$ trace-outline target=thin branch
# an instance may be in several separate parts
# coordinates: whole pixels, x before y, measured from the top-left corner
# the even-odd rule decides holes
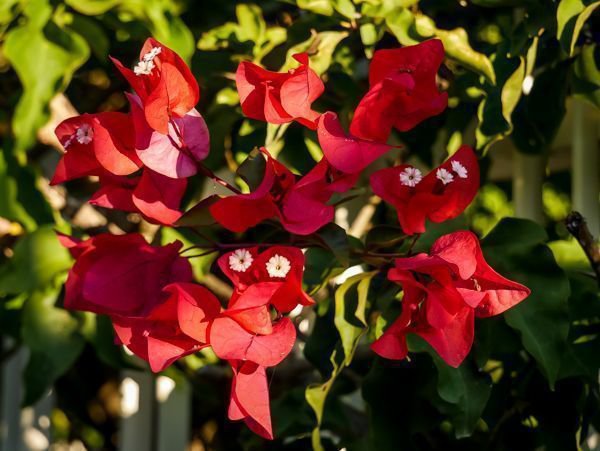
[[[597,281],[600,287],[600,248],[589,230],[584,217],[578,212],[573,211],[566,218],[565,222],[567,229],[576,239],[584,251],[596,276]]]

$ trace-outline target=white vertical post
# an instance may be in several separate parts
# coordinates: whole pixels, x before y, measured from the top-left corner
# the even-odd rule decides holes
[[[543,223],[544,219],[542,196],[542,189],[545,176],[546,160],[546,155],[532,155],[520,153],[516,149],[513,153],[513,197],[515,208],[515,216],[533,220],[539,223]]]
[[[20,349],[1,366],[0,407],[0,451],[40,451],[47,450],[50,445],[50,424],[51,412],[54,405],[54,395],[50,391],[46,396],[33,406],[21,409],[21,403],[24,392],[22,384],[22,374],[28,360],[28,353],[26,349]],[[4,346],[12,346],[12,340],[4,339]]]
[[[158,403],[158,446],[157,451],[185,451],[190,443],[191,435],[191,389],[188,381],[183,378],[178,379],[177,382],[169,377],[161,375],[157,377],[156,386],[156,395]]]
[[[581,213],[586,220],[588,227],[594,238],[598,239],[600,234],[600,205],[599,201],[600,185],[600,161],[598,141],[599,134],[598,129],[600,124],[597,111],[582,100],[573,99],[572,103],[573,113],[572,146],[572,193],[573,209]]]
[[[155,399],[154,378],[152,374],[148,372],[125,370],[122,373],[121,388],[121,419],[119,441],[119,451],[151,451],[156,449],[156,432],[154,422],[154,407]]]

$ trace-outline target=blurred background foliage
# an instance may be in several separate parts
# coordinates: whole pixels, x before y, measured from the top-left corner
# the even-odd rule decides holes
[[[450,93],[448,111],[393,139],[404,146],[374,164],[374,168],[405,160],[427,169],[467,142],[481,153],[482,187],[473,205],[458,220],[432,228],[417,244],[423,250],[440,234],[466,226],[482,235],[487,259],[502,273],[533,288],[531,299],[501,317],[478,322],[475,347],[463,367],[454,371],[429,352],[411,354],[411,362],[390,362],[372,357],[367,344],[397,312],[394,287],[381,276],[366,272],[348,279],[334,294],[331,284],[318,291],[319,307],[298,317],[302,339],[292,363],[271,375],[276,442],[264,443],[241,426],[225,421],[229,377],[210,354],[191,356],[167,372],[174,378],[187,377],[193,384],[193,436],[196,449],[305,449],[311,446],[348,450],[427,449],[523,449],[574,450],[586,445],[591,428],[600,429],[598,377],[600,299],[586,259],[562,223],[571,208],[571,171],[559,130],[574,98],[600,108],[600,17],[594,13],[600,2],[573,0],[269,0],[254,4],[233,1],[137,0],[1,0],[0,9],[0,333],[4,341],[2,362],[24,347],[30,355],[23,373],[25,406],[34,403],[53,386],[57,401],[52,416],[54,441],[80,440],[88,449],[114,449],[118,440],[118,410],[114,405],[120,369],[140,367],[112,343],[110,325],[102,318],[61,309],[62,287],[72,260],[55,239],[54,230],[85,233],[140,231],[153,241],[193,240],[182,231],[157,228],[136,216],[87,206],[95,180],[72,181],[62,188],[47,185],[60,154],[52,130],[59,121],[78,113],[125,109],[125,83],[112,69],[109,54],[128,64],[135,61],[144,39],[151,35],[178,52],[191,66],[202,90],[199,108],[211,131],[211,154],[206,164],[227,178],[254,147],[263,143],[297,173],[305,173],[322,155],[314,132],[296,125],[272,126],[242,117],[234,82],[236,65],[249,59],[273,70],[293,68],[292,54],[307,50],[313,68],[323,77],[327,88],[316,109],[337,111],[345,123],[367,87],[368,60],[376,49],[413,44],[436,36],[443,41],[448,55],[438,83]],[[544,219],[539,223],[506,218],[514,215],[511,162],[515,151],[549,158],[543,190]],[[348,247],[361,245],[331,230],[323,234],[333,251],[309,250],[305,281],[314,292],[348,266]],[[372,222],[389,225],[368,232],[367,245],[398,236],[393,210],[379,204]],[[338,223],[350,223],[370,196],[360,188]],[[190,206],[214,188],[197,176],[187,197]],[[193,261],[198,282],[210,282],[211,257]],[[316,414],[322,431],[311,436]],[[258,228],[253,239],[272,232]],[[422,343],[414,342],[413,351],[426,350]],[[209,231],[227,240],[222,230]]]

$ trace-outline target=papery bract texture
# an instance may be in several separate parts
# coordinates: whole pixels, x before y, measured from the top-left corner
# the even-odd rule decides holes
[[[293,55],[300,66],[285,73],[272,72],[250,62],[243,62],[239,64],[236,74],[236,83],[243,112],[247,117],[275,124],[297,121],[310,128],[316,128],[316,121],[320,114],[311,109],[311,105],[324,92],[324,86],[318,75],[309,67],[309,59],[306,53]]]
[[[137,317],[144,317],[166,298],[166,294],[162,291],[163,287],[174,282],[189,282],[192,277],[191,267],[188,260],[178,255],[183,243],[177,241],[165,246],[150,246],[140,234],[119,235],[101,234],[75,245],[68,238],[60,237],[61,242],[65,243],[76,260],[69,274],[66,284],[65,307],[76,310],[90,311],[101,314]]]
[[[410,257],[396,259],[394,268],[389,271],[388,278],[402,286],[404,292],[401,315],[372,346],[375,352],[386,358],[401,359],[407,356],[406,334],[411,333],[419,335],[429,343],[446,363],[454,367],[458,367],[470,351],[474,338],[474,316],[486,317],[499,314],[524,300],[531,292],[523,285],[505,278],[492,269],[485,260],[476,235],[468,231],[459,231],[441,237],[433,244],[430,254],[420,254]]]
[[[426,219],[438,223],[454,218],[463,212],[475,196],[479,187],[479,168],[476,155],[470,147],[463,146],[445,162],[425,176],[416,168],[409,165],[402,165],[377,171],[371,175],[370,181],[374,193],[396,208],[399,222],[404,232],[409,235],[424,232]]]
[[[135,153],[134,144],[134,136],[130,117],[124,113],[111,112],[93,114],[85,114],[65,120],[58,125],[55,131],[56,136],[66,150],[56,168],[51,184],[57,184],[70,180],[91,175],[99,176],[104,174],[127,175],[137,171],[142,164]]]
[[[198,85],[188,66],[176,53],[153,38],[148,38],[145,43],[140,53],[140,59],[134,70],[125,67],[118,60],[111,58],[116,67],[126,79],[141,100],[146,120],[151,128],[163,134],[168,134],[170,121],[175,118],[182,118],[195,107],[199,100],[200,93]]]
[[[267,160],[263,179],[259,186],[251,193],[224,197],[210,206],[210,211],[215,220],[228,229],[235,232],[243,232],[267,219],[278,218],[287,231],[300,235],[309,235],[334,220],[334,208],[326,203],[335,192],[343,192],[353,187],[358,175],[345,175],[330,166],[326,159],[322,160],[308,173],[297,181],[294,174],[279,162],[271,157],[265,148],[260,150]]]
[[[361,100],[355,111],[349,131],[356,137],[386,143],[392,128],[402,131],[410,130],[425,119],[441,113],[447,107],[447,94],[439,92],[436,83],[436,75],[444,57],[444,49],[440,40],[432,39],[416,45],[393,49],[379,50],[375,52],[369,71],[369,90]]]
[[[389,151],[392,148],[384,142],[371,141],[355,137],[345,133],[336,114],[332,112],[326,112],[319,118],[318,127],[318,138],[325,156],[332,166],[341,171],[348,174],[354,174],[360,172],[377,159]]]
[[[271,421],[268,387],[265,368],[253,362],[231,361],[230,363],[234,374],[231,391],[231,396],[228,414],[229,419],[234,420],[243,420],[250,430],[263,437],[272,441],[273,435]]]
[[[128,95],[135,132],[135,146],[136,154],[145,166],[163,175],[173,178],[185,178],[196,174],[198,170],[197,163],[208,156],[210,146],[208,129],[204,120],[196,109],[192,109],[181,117],[172,119],[168,125],[168,134],[163,134],[150,127],[145,117],[139,97]]]

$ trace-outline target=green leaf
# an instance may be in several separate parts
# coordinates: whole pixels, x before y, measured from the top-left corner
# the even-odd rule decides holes
[[[422,14],[415,14],[404,8],[395,8],[386,17],[386,23],[391,33],[395,35],[402,45],[413,45],[430,38],[439,38],[443,43],[446,55],[466,68],[485,77],[493,86],[496,82],[496,77],[493,65],[485,54],[476,51],[471,47],[465,28],[456,28],[452,30],[439,29],[431,18]]]
[[[436,356],[434,362],[438,370],[438,393],[443,400],[453,405],[452,409],[448,412],[451,416],[457,438],[469,437],[473,432],[478,421],[481,417],[491,392],[491,385],[486,377],[480,374],[476,374],[469,365],[464,364],[457,368],[453,368],[445,364],[440,358]]]
[[[566,349],[569,329],[568,306],[567,302],[570,292],[570,285],[566,275],[556,262],[550,249],[543,243],[547,238],[542,227],[529,220],[510,218],[505,218],[481,241],[485,257],[492,267],[504,276],[522,283],[531,289],[531,295],[524,301],[507,311],[504,315],[506,322],[520,333],[524,347],[535,359],[552,387],[557,379],[562,356]]]
[[[178,227],[191,227],[206,226],[215,224],[215,220],[210,213],[209,207],[221,198],[217,195],[212,195],[197,203],[196,205],[184,213],[175,224]]]
[[[83,14],[91,16],[95,16],[106,13],[108,11],[123,2],[120,0],[65,0],[66,4],[75,10]]]
[[[585,23],[596,9],[600,6],[600,1],[590,3],[580,0],[561,0],[557,9],[557,36],[563,48],[569,55],[573,55],[575,46],[582,28]]]
[[[82,351],[84,346],[84,337],[78,333],[79,322],[65,310],[54,306],[58,292],[57,288],[42,292],[36,292],[26,303],[23,312],[22,337],[25,344],[31,352],[29,361],[24,371],[25,393],[22,405],[30,405],[37,401],[51,386],[55,380],[69,369]]]
[[[402,243],[407,239],[407,235],[403,231],[401,227],[389,225],[377,225],[369,230],[365,239],[365,245],[368,249],[389,248]]]
[[[297,5],[300,9],[310,11],[319,14],[328,16],[332,15],[334,11],[333,4],[333,0],[297,0]]]
[[[265,174],[266,166],[266,160],[262,152],[261,152],[256,148],[249,153],[247,157],[239,166],[236,172],[238,176],[244,180],[250,189],[252,191],[256,190],[262,182]]]
[[[306,400],[313,410],[317,419],[317,424],[312,433],[312,445],[314,450],[323,450],[320,434],[320,428],[323,417],[323,411],[327,396],[336,379],[343,369],[351,363],[360,339],[366,332],[367,328],[366,319],[366,312],[368,305],[368,292],[371,280],[376,275],[377,271],[359,274],[348,279],[338,288],[335,294],[335,310],[334,323],[340,336],[343,353],[343,358],[339,348],[334,349],[330,358],[332,369],[329,379],[320,384],[312,384],[307,387],[305,394]],[[356,286],[357,298],[355,304],[351,303],[347,292]]]
[[[419,43],[422,39],[415,30],[415,17],[407,8],[396,8],[382,16],[385,18],[386,24],[390,31],[398,40],[403,45],[414,45]]]
[[[236,14],[239,26],[238,25],[236,35],[241,42],[248,41],[259,42],[263,40],[263,37],[266,31],[266,24],[263,18],[262,11],[260,7],[254,4],[240,4],[236,6]]]
[[[589,102],[597,108],[600,108],[600,46],[595,44],[584,46],[574,62],[572,84],[573,93],[578,97]]]
[[[532,154],[540,154],[548,151],[554,139],[563,120],[566,110],[565,106],[568,87],[568,75],[571,61],[562,61],[535,76],[533,87],[529,95],[523,97],[514,111],[512,116],[514,128],[511,137],[513,142],[521,152]],[[552,93],[551,97],[547,93]]]
[[[36,290],[47,286],[60,274],[66,271],[71,265],[71,259],[68,252],[59,242],[52,226],[43,226],[20,239],[14,248],[14,256],[0,269],[0,293],[18,293]]]
[[[462,363],[457,369],[446,364],[426,341],[415,335],[408,335],[410,351],[426,352],[430,355],[437,369],[438,374],[437,391],[444,403],[438,403],[438,408],[444,413],[450,416],[455,429],[456,438],[462,438],[471,436],[485,408],[491,392],[491,385],[488,377],[483,374],[477,373],[471,362],[468,360]]]
[[[12,147],[6,146],[0,150],[0,216],[11,221],[19,222],[25,229],[31,231],[35,229],[38,224],[54,222],[52,211],[42,194],[37,190],[35,175],[30,167],[19,166],[12,152]]]
[[[371,280],[378,272],[374,271],[372,272],[359,274],[348,279],[336,290],[335,297],[335,315],[334,322],[341,338],[342,347],[344,351],[344,365],[348,366],[351,362],[360,339],[366,332],[367,326],[365,316],[368,292]],[[348,296],[350,289],[356,286],[357,295],[356,303]]]
[[[286,71],[297,66],[298,63],[293,59],[293,55],[297,53],[308,52],[310,60],[310,66],[317,74],[321,75],[326,72],[331,64],[334,52],[339,43],[348,36],[348,32],[334,31],[326,31],[324,32],[314,33],[309,39],[290,48],[287,53],[286,60],[280,71]]]
[[[340,264],[347,267],[349,263],[350,253],[350,244],[345,229],[334,223],[329,223],[310,236],[330,250],[334,255]]]
[[[47,122],[49,117],[48,104],[55,95],[66,88],[73,74],[89,57],[89,47],[81,36],[66,28],[60,28],[52,22],[48,22],[51,10],[48,4],[43,0],[32,0],[25,12],[27,19],[24,24],[10,30],[7,34],[3,49],[4,54],[16,71],[23,86],[23,93],[16,108],[13,118],[12,125],[16,138],[16,150],[20,153],[29,148],[35,143],[37,130]]]
[[[320,427],[322,422],[325,403],[327,396],[337,377],[344,365],[337,363],[336,358],[337,351],[334,351],[331,356],[330,360],[333,368],[330,378],[326,381],[320,384],[312,384],[307,387],[305,393],[305,398],[307,402],[313,410],[317,419],[317,425],[313,430],[311,436],[313,451],[324,451],[320,436]]]
[[[238,25],[232,22],[228,22],[222,25],[205,32],[201,36],[197,44],[198,49],[206,51],[212,51],[228,47],[232,38],[237,32]]]
[[[487,150],[491,144],[502,139],[510,134],[513,130],[512,119],[512,114],[521,97],[523,82],[529,71],[534,65],[538,39],[535,38],[528,52],[528,58],[522,57],[511,58],[508,53],[508,49],[501,47],[495,57],[493,63],[498,83],[494,85],[487,85],[485,97],[480,104],[477,112],[479,123],[476,132],[477,148]]]

